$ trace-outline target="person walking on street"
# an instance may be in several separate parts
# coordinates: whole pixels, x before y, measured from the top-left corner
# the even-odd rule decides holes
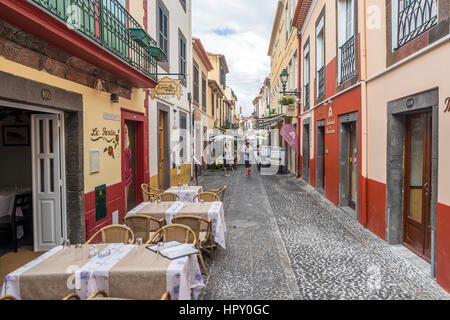
[[[246,177],[251,175],[251,171],[250,156],[250,145],[248,141],[246,141],[244,147],[243,145],[244,158],[245,162],[246,174],[243,176],[247,176]]]
[[[230,142],[227,141],[225,145],[224,152],[224,168],[225,176],[227,177],[229,176],[228,172],[228,168],[232,168],[231,167],[233,164],[234,158],[232,155],[231,147]]]

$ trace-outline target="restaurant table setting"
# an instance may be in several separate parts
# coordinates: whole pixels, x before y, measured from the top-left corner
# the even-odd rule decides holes
[[[185,202],[192,201],[195,197],[198,194],[203,192],[203,187],[201,186],[174,186],[170,188],[165,192],[173,193],[177,194],[180,200],[180,201]],[[197,199],[194,201],[198,201]]]
[[[128,212],[127,216],[136,214],[143,215],[147,215],[157,219],[165,219],[167,224],[172,224],[172,219],[176,216],[190,215],[199,216],[205,219],[211,219],[212,225],[212,230],[215,242],[222,247],[226,248],[225,238],[227,232],[224,214],[223,202],[184,202],[178,201],[176,202],[146,202],[142,203],[135,208]]]
[[[58,246],[8,275],[5,279],[2,289],[2,295],[12,295],[18,299],[31,300],[50,300],[59,299],[71,293],[77,293],[82,300],[98,290],[103,290],[111,297],[140,300],[158,300],[164,292],[169,291],[172,300],[184,300],[197,299],[200,292],[204,287],[201,273],[196,254],[188,251],[189,255],[178,258],[169,259],[143,245],[128,245],[120,243],[107,244],[66,246]],[[160,244],[163,251],[164,244]]]

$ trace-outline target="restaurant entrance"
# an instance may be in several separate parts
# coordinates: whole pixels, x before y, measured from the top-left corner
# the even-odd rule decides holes
[[[65,203],[64,144],[63,118],[62,114],[32,107],[26,109],[6,107],[2,106],[0,110],[0,122],[2,129],[2,137],[0,167],[0,220],[2,215],[6,220],[1,224],[2,230],[7,232],[9,227],[12,235],[13,246],[16,250],[15,238],[19,239],[16,244],[32,246],[36,252],[49,250],[55,246],[61,244],[66,235]],[[11,216],[15,213],[14,222]]]

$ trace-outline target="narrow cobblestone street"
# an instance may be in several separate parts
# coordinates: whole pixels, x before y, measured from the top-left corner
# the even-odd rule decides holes
[[[251,177],[244,177],[241,167],[226,178],[222,172],[208,172],[198,180],[205,190],[225,185],[229,187],[224,201],[228,233],[226,250],[218,249],[213,263],[208,259],[208,274],[204,279],[206,287],[200,298],[205,300],[236,299],[439,299],[449,299],[449,295],[437,285],[435,281],[394,251],[388,244],[374,235],[329,202],[301,180],[291,175],[261,176],[255,168]]]

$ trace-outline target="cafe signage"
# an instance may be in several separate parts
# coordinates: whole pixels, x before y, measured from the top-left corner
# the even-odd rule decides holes
[[[42,89],[41,92],[41,98],[48,101],[52,99],[52,95],[50,90],[46,89]]]
[[[178,100],[180,100],[182,95],[181,90],[181,85],[180,85],[182,80],[174,80],[167,77],[161,79],[156,87],[152,89],[152,91],[150,95],[153,100],[157,96],[171,96],[175,95],[176,96]]]

